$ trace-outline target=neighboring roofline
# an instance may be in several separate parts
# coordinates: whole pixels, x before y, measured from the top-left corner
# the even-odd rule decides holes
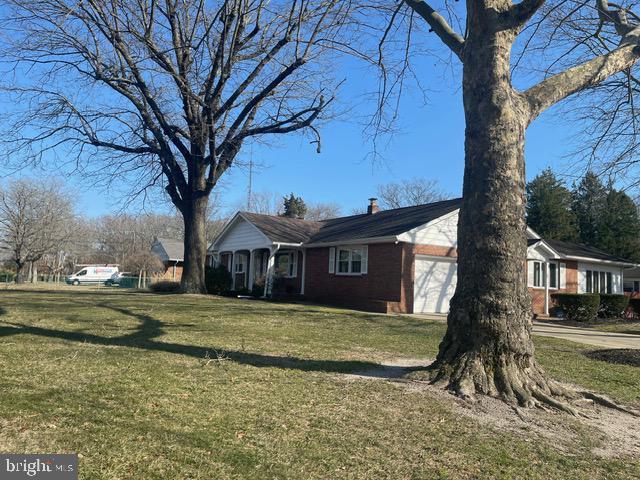
[[[538,239],[543,240],[543,238],[533,229],[529,226],[527,224],[526,233],[530,235],[532,237],[529,239]]]
[[[530,248],[540,245],[543,247],[554,256],[559,259],[563,259],[564,257],[563,255],[554,249],[543,239],[539,237],[538,236],[537,241],[537,242],[529,246],[528,246],[527,250]],[[532,240],[536,240],[535,238]]]
[[[635,267],[639,265],[628,262],[612,260],[599,259],[591,257],[573,256],[564,255],[563,258],[569,260],[573,260],[594,263],[602,263],[611,265],[626,266],[630,268]]]

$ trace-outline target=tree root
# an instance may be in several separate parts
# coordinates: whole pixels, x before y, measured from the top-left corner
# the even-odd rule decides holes
[[[474,403],[480,394],[500,399],[512,406],[520,418],[526,421],[520,408],[532,408],[551,409],[569,414],[576,417],[586,417],[588,416],[572,404],[581,399],[587,399],[599,405],[635,416],[640,418],[640,412],[619,404],[605,396],[584,390],[576,390],[549,379],[542,368],[532,359],[528,362],[521,362],[522,359],[504,358],[487,362],[478,355],[462,355],[450,363],[435,362],[430,367],[433,373],[430,383],[450,391],[467,402]]]
[[[615,410],[626,413],[635,417],[640,417],[640,412],[631,408],[617,403],[603,395],[598,394],[594,392],[583,390],[577,392],[583,397],[589,399],[602,406]]]

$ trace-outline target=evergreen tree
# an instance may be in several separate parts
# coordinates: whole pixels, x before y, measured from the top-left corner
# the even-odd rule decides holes
[[[637,207],[632,199],[624,192],[612,189],[607,194],[604,208],[598,222],[599,237],[595,246],[614,255],[640,263],[640,219]]]
[[[597,246],[602,235],[600,231],[601,224],[600,220],[604,212],[607,198],[607,189],[595,173],[588,171],[585,176],[578,184],[574,186],[573,194],[572,209],[577,219],[580,235],[579,239],[581,243]]]
[[[282,216],[294,218],[298,218],[303,219],[307,212],[307,207],[304,201],[301,197],[297,197],[292,193],[287,197],[283,197],[284,207],[284,211]]]
[[[526,187],[527,199],[527,224],[544,238],[567,241],[577,241],[579,237],[576,217],[571,209],[572,201],[571,193],[550,169],[546,169],[535,177]]]

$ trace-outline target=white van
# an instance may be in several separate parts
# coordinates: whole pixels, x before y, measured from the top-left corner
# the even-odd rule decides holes
[[[71,285],[90,284],[97,284],[104,283],[112,278],[112,276],[119,271],[118,267],[102,266],[88,266],[83,268],[78,272],[71,275],[66,278],[66,283]]]

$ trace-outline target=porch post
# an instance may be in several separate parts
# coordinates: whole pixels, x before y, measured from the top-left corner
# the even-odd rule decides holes
[[[254,275],[254,250],[249,250],[247,269],[248,280],[247,287],[249,291],[251,291],[253,287]]]
[[[544,314],[548,316],[549,314],[549,291],[550,277],[550,273],[549,262],[545,260],[544,265],[545,285],[544,308]]]
[[[267,269],[265,273],[265,278],[264,297],[268,297],[272,294],[273,278],[275,263],[275,255],[279,249],[279,245],[274,248],[272,246],[269,250],[269,255],[267,265]]]
[[[302,266],[301,279],[301,283],[300,294],[304,296],[305,288],[305,283],[306,261],[306,250],[304,249],[299,249],[300,253],[302,257]]]
[[[230,270],[232,277],[232,281],[231,290],[235,292],[236,282],[236,276],[234,271],[235,269],[235,262],[236,252],[235,250],[231,252],[231,261],[230,259],[231,266]]]

